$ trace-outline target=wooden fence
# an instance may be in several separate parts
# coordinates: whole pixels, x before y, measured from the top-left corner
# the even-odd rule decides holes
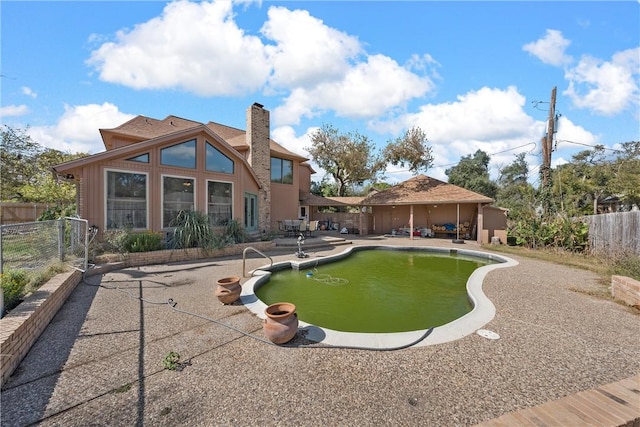
[[[640,211],[629,211],[587,216],[585,220],[589,225],[589,235],[591,250],[596,253],[604,251],[611,252],[630,252],[640,255]]]
[[[4,202],[0,202],[0,225],[33,222],[50,206],[48,204],[40,203],[24,203]]]

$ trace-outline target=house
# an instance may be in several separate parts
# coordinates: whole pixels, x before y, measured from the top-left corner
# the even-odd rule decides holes
[[[290,151],[270,139],[270,113],[257,102],[246,110],[247,131],[212,122],[205,124],[173,116],[160,120],[139,116],[115,128],[99,130],[107,151],[55,166],[53,170],[56,175],[77,184],[77,213],[104,232],[130,226],[134,230],[167,231],[180,210],[197,210],[207,213],[213,226],[222,226],[231,220],[238,219],[247,232],[255,234],[277,229],[277,220],[285,218],[296,218],[300,216],[298,198],[290,195],[309,191],[313,171],[305,158]]]
[[[52,171],[59,177],[77,184],[77,213],[102,232],[129,227],[135,231],[168,232],[172,221],[181,210],[195,210],[207,213],[213,227],[220,227],[235,219],[252,235],[278,230],[278,223],[287,219],[319,220],[325,230],[343,230],[364,234],[390,234],[394,230],[409,230],[412,238],[416,230],[430,228],[435,235],[452,236],[451,224],[455,224],[457,233],[466,223],[465,237],[487,242],[497,231],[485,232],[483,214],[492,199],[450,184],[422,175],[366,197],[334,198],[319,197],[310,193],[311,177],[315,172],[306,158],[290,151],[271,139],[269,111],[256,102],[246,110],[246,131],[213,122],[205,124],[173,116],[161,120],[139,116],[113,129],[99,129],[106,151],[55,166]],[[328,216],[319,210],[324,206],[353,207],[350,211]]]

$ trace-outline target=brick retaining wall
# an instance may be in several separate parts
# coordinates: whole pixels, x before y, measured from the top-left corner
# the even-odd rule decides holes
[[[611,291],[613,298],[620,300],[631,306],[634,306],[640,309],[640,281],[624,276],[613,275],[611,281]]]
[[[26,298],[22,303],[12,310],[0,320],[0,371],[2,376],[0,384],[4,384],[14,371],[82,278],[83,272],[75,270],[67,273],[58,274]],[[249,246],[262,251],[270,250],[275,246],[275,242],[252,242],[252,243],[232,245],[220,249],[205,251],[198,248],[192,248],[184,250],[166,250],[126,254],[98,256],[96,267],[86,272],[87,275],[101,274],[112,270],[138,266],[238,255],[242,254],[245,248]]]
[[[82,276],[80,270],[57,275],[29,296],[19,305],[0,320],[0,348],[1,358],[0,369],[2,376],[2,385],[6,381],[16,368],[54,316],[80,281]]]

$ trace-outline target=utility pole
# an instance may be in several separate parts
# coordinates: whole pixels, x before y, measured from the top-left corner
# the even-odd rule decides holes
[[[546,137],[542,139],[542,150],[543,164],[542,168],[543,176],[543,188],[546,188],[549,182],[551,163],[551,155],[553,144],[553,137],[555,130],[554,128],[555,124],[555,114],[556,92],[557,88],[554,86],[552,90],[548,121],[547,132]]]

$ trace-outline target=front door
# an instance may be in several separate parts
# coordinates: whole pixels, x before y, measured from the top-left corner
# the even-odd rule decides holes
[[[258,230],[258,199],[257,194],[245,193],[244,198],[244,227],[247,232],[254,232]]]

